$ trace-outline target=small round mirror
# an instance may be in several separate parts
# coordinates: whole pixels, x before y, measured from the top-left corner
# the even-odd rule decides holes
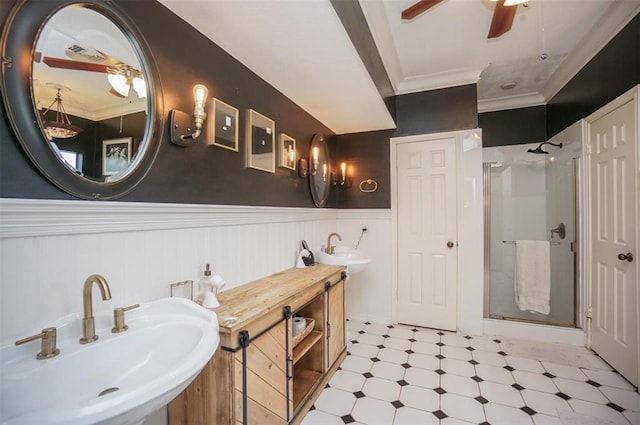
[[[3,56],[11,61],[11,66],[3,67],[3,97],[12,125],[23,148],[37,168],[53,183],[74,196],[92,199],[111,199],[124,195],[139,183],[148,171],[156,155],[162,130],[162,101],[158,75],[147,46],[129,18],[113,3],[96,1],[70,2],[63,0],[43,2],[23,2],[17,5],[7,21],[7,29],[3,32],[2,47]],[[31,52],[30,61],[22,60],[26,51]]]
[[[331,168],[328,147],[324,137],[320,134],[315,134],[312,140],[310,149],[309,166],[309,180],[312,197],[314,204],[320,208],[325,206],[329,194],[331,183]]]

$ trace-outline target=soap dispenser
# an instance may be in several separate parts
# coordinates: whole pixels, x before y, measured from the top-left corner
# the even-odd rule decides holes
[[[206,264],[206,268],[204,272],[204,276],[200,279],[198,287],[199,289],[198,302],[202,304],[203,307],[208,308],[215,308],[221,305],[220,304],[216,296],[217,290],[221,289],[225,284],[224,280],[219,275],[211,276],[210,264]]]

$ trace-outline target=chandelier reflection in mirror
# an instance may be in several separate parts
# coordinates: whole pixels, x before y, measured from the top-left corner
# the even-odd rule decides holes
[[[55,98],[48,108],[43,111],[42,115],[44,127],[44,131],[47,138],[50,142],[54,138],[72,138],[84,130],[77,126],[71,124],[70,120],[64,109],[62,102],[61,91],[62,87],[57,87],[57,92]],[[52,108],[56,104],[55,111],[55,120],[47,120],[47,113],[49,112],[53,113]]]

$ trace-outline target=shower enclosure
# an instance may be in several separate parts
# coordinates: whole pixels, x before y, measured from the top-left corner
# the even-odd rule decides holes
[[[485,317],[573,327],[579,326],[576,315],[578,302],[576,257],[577,197],[576,179],[579,153],[579,145],[570,143],[561,147],[557,145],[534,143],[530,144],[483,148],[485,212]],[[520,310],[515,299],[514,273],[516,257],[516,240],[548,240],[550,244],[550,293],[549,314]]]

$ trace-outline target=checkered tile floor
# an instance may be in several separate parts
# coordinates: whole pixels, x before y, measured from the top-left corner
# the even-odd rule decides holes
[[[372,425],[482,424],[499,425],[640,425],[640,398],[635,388],[598,357],[585,349],[581,359],[588,361],[588,367],[576,367],[576,362],[567,361],[566,352],[558,357],[558,362],[537,359],[532,356],[514,355],[517,340],[485,336],[479,337],[401,325],[385,326],[348,320],[348,355],[303,421],[303,425],[363,424]],[[577,347],[545,344],[560,353]]]

